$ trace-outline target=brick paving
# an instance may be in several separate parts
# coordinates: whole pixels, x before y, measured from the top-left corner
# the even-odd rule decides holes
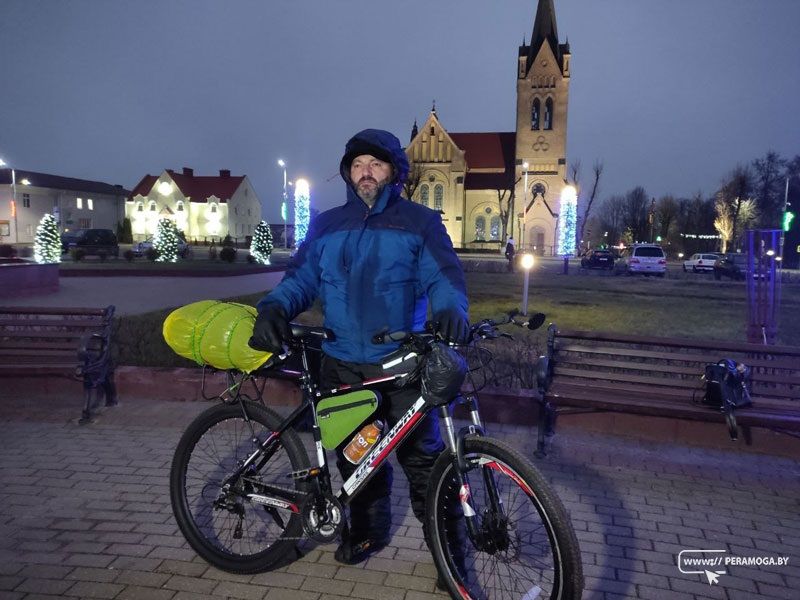
[[[333,560],[334,545],[303,544],[304,557],[276,571],[249,576],[231,575],[209,566],[189,549],[173,520],[168,499],[168,473],[172,452],[182,429],[205,405],[201,403],[130,401],[103,413],[90,427],[73,423],[81,398],[58,399],[50,398],[2,399],[0,413],[0,599],[93,598],[168,600],[219,598],[282,600],[434,600],[448,597],[435,589],[435,570],[423,542],[421,529],[408,509],[402,474],[397,469],[393,537],[391,545],[363,565],[341,566]],[[800,461],[739,452],[679,447],[569,430],[555,439],[550,457],[536,463],[554,484],[569,511],[582,548],[588,599],[799,598],[800,591]],[[683,549],[725,549],[730,556],[788,556],[788,566],[729,566],[717,585],[710,585],[703,575],[679,573],[675,557]],[[531,455],[536,432],[522,427],[494,425],[490,431]]]

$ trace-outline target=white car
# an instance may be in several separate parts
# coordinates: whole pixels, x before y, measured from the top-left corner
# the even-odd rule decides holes
[[[664,277],[666,272],[666,256],[661,246],[653,244],[637,244],[624,249],[621,259],[615,266],[616,273],[624,272],[629,275],[638,274],[643,274],[647,276],[652,274],[660,277]]]
[[[134,244],[132,248],[134,255],[138,257],[145,256],[148,250],[153,247],[153,241],[151,237],[145,240]],[[189,257],[191,253],[191,249],[184,239],[179,237],[177,253],[180,258],[185,258]]]
[[[713,271],[715,262],[720,259],[720,255],[712,253],[697,253],[692,255],[689,259],[683,262],[683,269],[685,273],[689,271],[696,272],[705,271],[709,272]]]

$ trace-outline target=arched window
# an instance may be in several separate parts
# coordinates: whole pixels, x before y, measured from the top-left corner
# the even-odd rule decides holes
[[[475,220],[475,239],[481,241],[485,240],[486,231],[486,219],[482,216],[478,216]]]
[[[217,205],[216,203],[212,203],[210,206],[210,211],[212,214],[217,212]]]
[[[531,130],[540,130],[540,112],[541,104],[539,98],[535,98],[533,101],[531,113]]]
[[[490,222],[490,240],[498,240],[500,236],[500,216],[492,216]]]
[[[548,98],[545,104],[544,127],[545,130],[551,130],[553,123],[553,102],[552,98]]]
[[[440,183],[434,186],[434,210],[441,211],[443,210],[443,187]]]
[[[422,205],[428,207],[429,205],[429,187],[427,184],[423,184],[420,189],[420,199]]]
[[[179,212],[183,212],[185,209],[183,201],[178,201],[176,204],[176,211]]]
[[[148,210],[151,212],[156,212],[157,208],[156,202],[154,201],[150,201],[149,203]]]
[[[139,201],[136,205],[136,212],[144,212],[144,206],[143,202]]]

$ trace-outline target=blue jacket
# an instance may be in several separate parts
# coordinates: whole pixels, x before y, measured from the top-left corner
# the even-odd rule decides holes
[[[322,301],[325,326],[335,332],[336,340],[323,343],[325,353],[342,360],[360,363],[375,363],[398,346],[390,343],[377,345],[370,340],[377,333],[383,331],[420,331],[427,318],[428,300],[434,315],[444,309],[453,308],[468,312],[463,271],[438,213],[400,197],[400,189],[409,167],[404,152],[394,135],[378,130],[364,130],[348,142],[348,149],[366,143],[379,147],[390,156],[396,175],[395,182],[387,185],[371,209],[355,192],[349,177],[349,161],[346,154],[341,166],[341,174],[347,185],[347,203],[317,216],[280,284],[260,301],[259,308],[271,303],[279,303],[291,318],[309,308],[318,296]]]

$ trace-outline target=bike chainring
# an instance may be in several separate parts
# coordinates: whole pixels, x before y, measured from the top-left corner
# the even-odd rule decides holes
[[[343,508],[340,502],[329,493],[323,496],[311,497],[303,504],[301,511],[303,522],[303,528],[307,536],[313,540],[325,543],[330,542],[337,538],[343,529],[345,521]]]

